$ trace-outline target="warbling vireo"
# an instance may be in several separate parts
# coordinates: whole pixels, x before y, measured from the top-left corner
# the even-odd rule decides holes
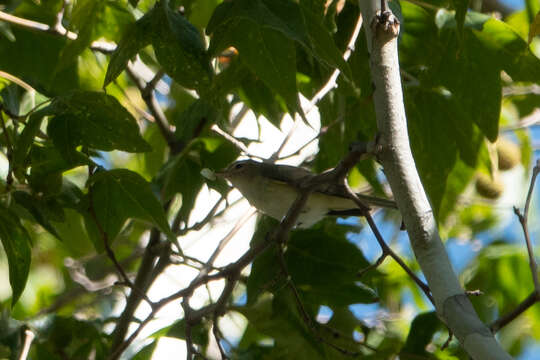
[[[230,183],[240,191],[250,204],[262,212],[278,220],[284,217],[299,194],[295,186],[304,180],[315,175],[309,171],[303,168],[292,166],[257,162],[252,160],[235,161],[223,171],[216,172],[217,176],[227,179]],[[358,216],[363,214],[353,201],[347,197],[345,187],[337,184],[330,184],[312,193],[299,216],[297,226],[302,227],[310,227],[327,215],[348,216]],[[365,195],[357,194],[361,200],[367,204],[382,207],[397,208],[394,201]]]

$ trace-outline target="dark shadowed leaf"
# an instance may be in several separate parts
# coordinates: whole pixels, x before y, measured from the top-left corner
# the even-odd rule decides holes
[[[94,29],[100,18],[105,8],[106,0],[78,0],[73,7],[70,26],[71,30],[75,30],[78,36],[75,40],[67,43],[62,52],[55,71],[61,70],[76,60],[78,55],[92,42]]]
[[[44,116],[52,114],[52,110],[50,107],[46,107],[31,114],[26,124],[24,129],[19,137],[15,146],[13,157],[13,166],[15,174],[19,179],[23,179],[25,171],[28,166],[27,157],[28,156],[33,142],[40,129]]]
[[[166,1],[162,1],[154,10],[155,13],[152,20],[152,42],[157,59],[167,73],[176,81],[183,86],[203,92],[207,91],[213,72],[210,66],[209,58],[206,52],[204,43],[200,33],[185,17],[178,12],[171,10]]]
[[[68,41],[63,37],[57,37],[38,32],[33,32],[15,27],[12,28],[16,41],[11,41],[0,35],[0,66],[2,70],[18,77],[25,81],[42,93],[50,96],[58,94],[78,87],[78,82],[77,67],[75,63],[58,72],[55,71],[62,50]],[[39,59],[35,56],[39,53]]]
[[[74,150],[79,145],[91,148],[108,151],[115,150],[121,150],[129,152],[140,152],[149,151],[150,147],[141,136],[136,122],[132,115],[113,97],[104,93],[76,91],[60,97],[56,97],[50,105],[55,116],[49,122],[47,130],[55,145],[69,162],[75,157]]]
[[[430,343],[433,336],[438,329],[443,325],[439,319],[435,311],[424,313],[422,313],[416,316],[412,322],[406,342],[400,352],[400,358],[402,355],[405,359],[412,358],[415,356],[429,356],[426,350],[426,346]]]
[[[455,10],[455,19],[457,26],[457,33],[460,38],[463,36],[463,27],[465,22],[465,18],[470,1],[468,0],[450,0]]]
[[[297,308],[287,287],[283,287],[274,297],[267,295],[260,297],[258,301],[253,305],[235,309],[247,318],[254,330],[261,334],[271,337],[275,342],[271,353],[274,354],[269,358],[287,358],[286,354],[294,354],[295,359],[325,359],[325,350],[321,342],[317,341],[314,336],[307,327],[298,313]]]
[[[456,144],[456,129],[451,116],[448,112],[438,110],[450,106],[445,97],[435,92],[419,92],[413,97],[407,100],[408,123],[411,145],[416,164],[424,186],[431,201],[435,214],[438,214],[442,199],[445,192],[448,175],[453,168],[459,153]],[[438,116],[432,115],[438,112]]]
[[[12,291],[12,307],[18,301],[25,287],[27,280],[30,266],[31,256],[31,240],[26,230],[22,225],[17,217],[10,211],[0,205],[0,239],[8,259],[9,279]]]
[[[90,177],[89,183],[93,208],[100,226],[106,233],[111,241],[115,238],[128,218],[134,218],[150,222],[160,230],[166,234],[170,239],[175,239],[171,231],[167,222],[163,208],[151,190],[150,184],[143,179],[140,175],[131,171],[123,169],[116,169],[109,171],[100,171]]]
[[[340,226],[323,223],[311,230],[299,230],[292,233],[285,255],[285,259],[292,279],[298,288],[304,295],[307,302],[317,305],[323,304],[333,306],[344,306],[356,303],[371,303],[377,301],[377,296],[373,290],[359,282],[358,272],[369,265],[359,248],[346,239],[346,231],[350,228]],[[366,274],[363,280],[368,279],[370,274]]]
[[[327,305],[344,306],[355,303],[370,303],[377,300],[376,293],[358,281],[358,271],[369,265],[362,253],[355,245],[347,241],[345,235],[349,227],[332,225],[328,222],[323,222],[312,230],[298,230],[293,233],[287,247],[285,258],[290,277],[301,293],[306,303],[316,306],[323,304]],[[247,288],[248,303],[252,304],[263,291],[273,292],[278,291],[283,287],[286,280],[283,275],[279,266],[279,254],[277,248],[271,247],[254,261]],[[254,239],[263,239],[266,234],[275,222],[265,217],[260,223]]]
[[[12,194],[16,202],[27,209],[32,215],[36,221],[38,223],[45,229],[60,240],[63,240],[51,223],[51,221],[63,222],[65,218],[63,210],[54,200],[47,201],[43,199],[39,199],[27,193],[21,191],[17,191]]]
[[[134,57],[141,49],[150,44],[151,40],[152,28],[153,21],[151,17],[155,16],[155,10],[151,10],[130,26],[127,29],[124,35],[120,41],[115,51],[112,55],[107,70],[103,86],[105,87],[120,75],[127,65],[128,61]]]

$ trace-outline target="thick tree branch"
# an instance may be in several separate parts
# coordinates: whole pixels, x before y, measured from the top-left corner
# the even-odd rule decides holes
[[[380,4],[374,0],[358,0],[366,23],[371,25],[365,27],[370,56],[371,73],[375,88],[374,99],[381,150],[378,155],[404,221],[416,257],[425,276],[434,299],[437,313],[459,340],[469,355],[475,359],[510,359],[509,355],[497,343],[489,330],[479,319],[458,280],[455,274],[439,235],[434,215],[419,177],[411,151],[409,142],[398,58],[397,36],[401,25],[389,11],[379,12]]]

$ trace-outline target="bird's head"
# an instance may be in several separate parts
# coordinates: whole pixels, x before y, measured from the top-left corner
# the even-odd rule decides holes
[[[234,186],[241,190],[245,186],[249,186],[261,173],[261,163],[251,160],[241,160],[232,163],[224,170],[216,172],[216,176],[223,178],[229,181]]]

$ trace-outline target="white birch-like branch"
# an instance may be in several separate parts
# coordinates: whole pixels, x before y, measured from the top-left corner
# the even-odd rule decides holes
[[[391,13],[382,14],[378,11],[380,7],[379,0],[358,0],[363,17],[370,54],[371,77],[375,87],[374,98],[381,153],[378,154],[410,238],[410,242],[418,262],[426,278],[434,298],[437,314],[456,336],[469,355],[475,360],[494,359],[512,359],[498,343],[488,328],[479,318],[458,280],[439,235],[432,209],[418,174],[409,144],[398,57],[398,36],[400,24]]]

